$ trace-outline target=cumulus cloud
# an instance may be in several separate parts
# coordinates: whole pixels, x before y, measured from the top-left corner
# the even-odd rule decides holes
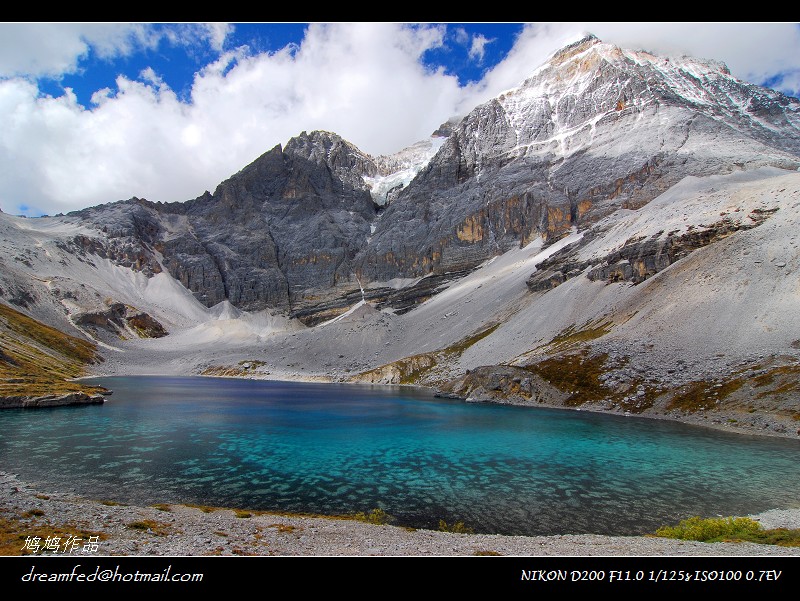
[[[78,59],[88,55],[89,46],[82,35],[83,27],[75,24],[52,24],[44,23],[22,24],[2,23],[0,27],[0,77],[11,77],[20,75],[41,76],[53,76],[76,71]]]
[[[323,129],[336,132],[371,154],[391,153],[429,135],[442,121],[518,85],[556,49],[590,31],[607,42],[660,52],[693,54],[725,61],[736,76],[758,83],[771,79],[777,87],[797,93],[800,76],[800,45],[794,24],[736,24],[728,25],[576,23],[530,24],[523,28],[507,57],[487,71],[482,80],[463,87],[442,68],[424,67],[423,54],[458,39],[458,30],[446,26],[358,23],[309,25],[301,43],[268,53],[253,53],[246,47],[228,48],[229,25],[141,26],[41,25],[32,43],[30,26],[0,25],[0,121],[0,208],[15,214],[28,205],[31,214],[54,213],[136,196],[152,200],[179,201],[192,198],[215,186],[264,152],[304,130]],[[119,56],[163,43],[188,45],[201,38],[219,57],[196,73],[189,94],[178,97],[156,70],[147,67],[134,79],[118,77],[114,87],[95,91],[90,108],[81,105],[70,90],[58,98],[42,95],[31,76],[75,71],[88,51],[103,57]],[[477,34],[470,39],[473,58],[479,58],[489,40]],[[21,46],[12,52],[15,39]]]
[[[120,24],[74,23],[0,23],[0,77],[57,77],[64,74],[78,72],[79,62],[92,52],[101,59],[110,59],[128,55],[142,49],[155,49],[162,40],[174,45],[190,46],[207,43],[212,49],[221,50],[227,37],[232,31],[230,24],[187,24],[165,25],[138,23]]]

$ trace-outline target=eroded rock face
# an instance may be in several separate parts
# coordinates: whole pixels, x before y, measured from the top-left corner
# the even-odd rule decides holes
[[[153,338],[165,337],[168,333],[161,323],[147,313],[139,311],[134,308],[122,303],[113,303],[104,311],[88,312],[77,315],[73,318],[76,325],[96,336],[102,333],[110,334],[112,338],[126,338],[130,337]]]
[[[562,392],[531,371],[521,368],[509,366],[483,366],[470,371],[462,377],[445,383],[441,388],[454,396],[473,402],[488,401],[503,404],[515,404],[529,405],[548,404],[561,404],[569,395]]]
[[[556,287],[570,278],[578,276],[586,271],[586,277],[593,281],[604,281],[608,283],[626,281],[637,285],[698,249],[723,239],[740,230],[752,229],[762,223],[778,209],[751,213],[746,223],[724,219],[709,226],[675,235],[671,232],[660,232],[647,239],[630,239],[620,248],[598,259],[581,261],[576,258],[579,248],[572,247],[555,254],[538,265],[536,270],[526,282],[531,292],[546,291]],[[591,235],[583,241],[591,240]]]

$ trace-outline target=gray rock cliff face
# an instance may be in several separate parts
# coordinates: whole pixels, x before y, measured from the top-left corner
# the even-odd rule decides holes
[[[582,228],[620,208],[639,208],[685,177],[722,173],[768,165],[789,169],[800,167],[800,101],[735,79],[722,63],[686,58],[666,58],[605,44],[590,36],[559,51],[519,86],[479,106],[460,121],[448,124],[446,142],[408,185],[391,190],[385,206],[376,206],[365,178],[385,176],[389,161],[374,159],[334,133],[305,131],[282,147],[277,145],[214,190],[186,203],[161,204],[137,199],[87,209],[76,214],[106,233],[106,242],[76,238],[74,246],[152,275],[164,267],[209,307],[226,299],[243,310],[274,308],[313,316],[316,305],[327,310],[359,289],[400,277],[411,278],[472,269],[485,260],[540,236],[553,241],[573,227]]]
[[[630,238],[620,248],[594,260],[580,260],[576,258],[581,248],[600,233],[591,232],[584,236],[581,242],[558,252],[539,264],[526,283],[531,292],[547,291],[586,271],[586,277],[590,280],[610,283],[624,281],[639,284],[695,251],[725,238],[738,231],[751,229],[760,225],[778,209],[766,210],[756,210],[749,214],[745,223],[732,222],[729,218],[721,218],[718,222],[677,235],[672,232],[659,231],[650,238]]]

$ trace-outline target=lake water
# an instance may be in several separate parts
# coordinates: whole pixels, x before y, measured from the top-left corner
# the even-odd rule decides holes
[[[467,403],[434,398],[430,392],[405,388],[256,381],[212,378],[117,377],[92,380],[115,390],[106,405],[42,410],[6,410],[0,412],[0,468],[51,490],[72,491],[90,498],[145,504],[180,502],[259,509],[338,514],[382,508],[401,525],[436,528],[440,519],[463,522],[478,532],[533,535],[575,533],[631,534],[647,532],[692,515],[739,515],[800,505],[800,441],[738,435],[667,422],[579,412]]]

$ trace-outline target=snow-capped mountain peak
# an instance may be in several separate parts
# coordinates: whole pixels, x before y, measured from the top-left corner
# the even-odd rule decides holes
[[[771,138],[788,126],[800,135],[800,102],[776,92],[743,82],[733,77],[723,62],[683,56],[658,56],[646,51],[622,49],[590,35],[558,51],[518,87],[505,92],[496,99],[515,135],[516,146],[509,150],[518,155],[543,152],[569,155],[592,144],[598,123],[615,121],[633,114],[655,116],[661,107],[670,106],[699,111],[752,136]],[[797,147],[796,137],[788,142]]]

